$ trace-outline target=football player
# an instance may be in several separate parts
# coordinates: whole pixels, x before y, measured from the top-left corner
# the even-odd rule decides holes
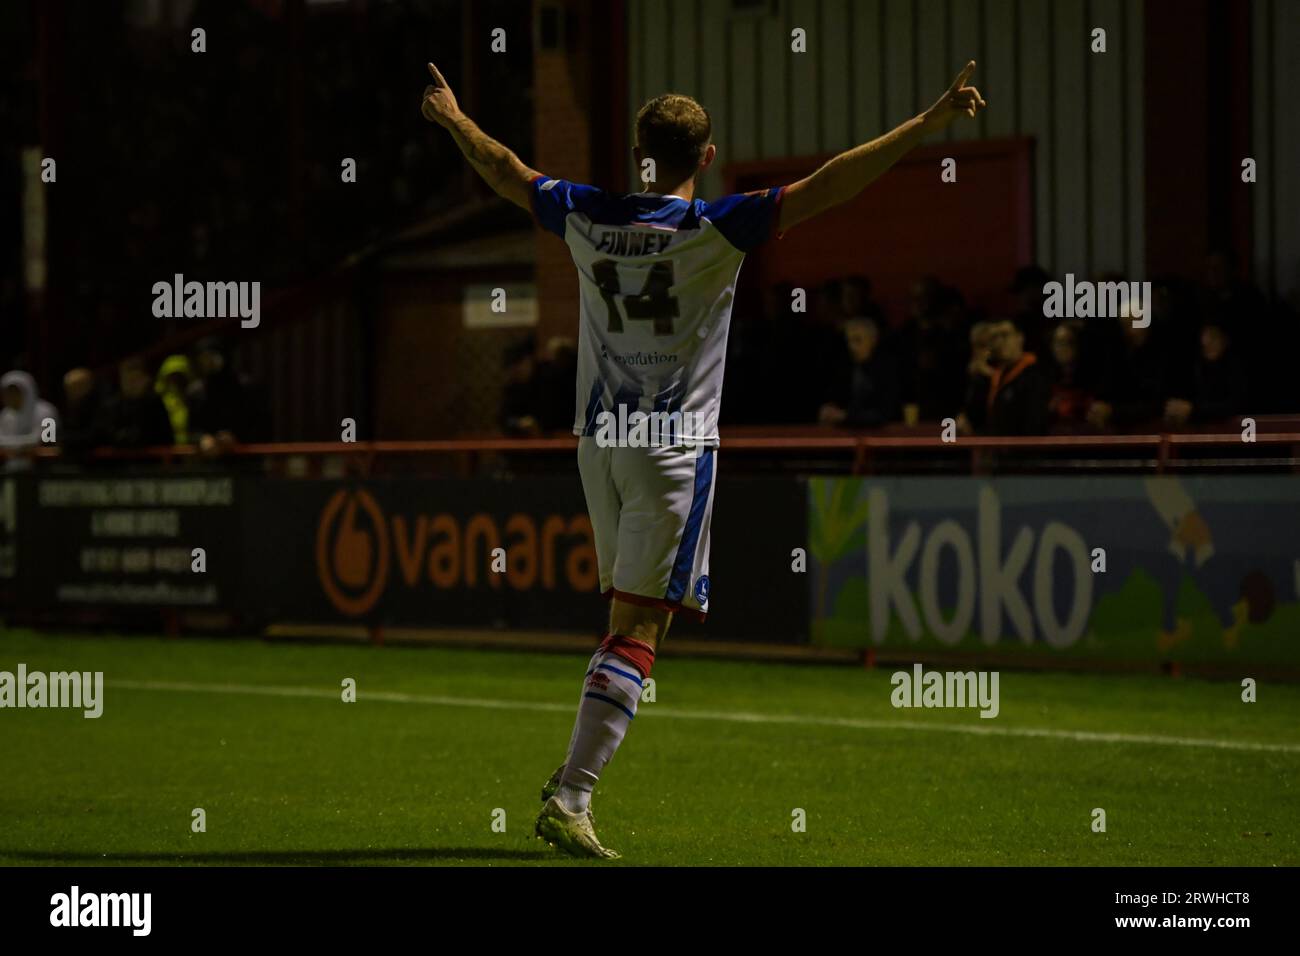
[[[747,251],[826,210],[850,201],[920,142],[960,117],[974,117],[987,104],[969,81],[976,66],[972,60],[933,106],[880,137],[839,154],[807,177],[788,185],[705,201],[696,197],[698,179],[716,160],[709,113],[690,96],[669,93],[648,101],[636,115],[634,156],[646,190],[624,195],[542,174],[528,167],[462,112],[451,89],[433,63],[422,101],[423,116],[447,129],[469,163],[498,194],[531,213],[541,226],[566,242],[579,276],[580,304],[574,433],[579,436],[578,464],[594,534],[602,590],[611,601],[608,633],[590,660],[565,761],[543,788],[537,835],[575,856],[617,858],[596,836],[590,806],[593,787],[629,729],[646,679],[675,613],[704,617],[708,609],[710,523],[717,469],[718,416],[727,338],[738,273]]]

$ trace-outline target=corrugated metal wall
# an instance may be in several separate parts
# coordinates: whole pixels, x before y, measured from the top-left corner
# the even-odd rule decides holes
[[[1142,49],[1143,7],[1141,0],[757,0],[628,0],[629,116],[649,97],[669,90],[693,94],[711,110],[720,165],[733,161],[832,152],[866,141],[929,106],[969,57],[980,62],[975,80],[991,107],[976,124],[954,124],[952,137],[1032,136],[1036,141],[1037,259],[1052,271],[1082,273],[1114,269],[1138,279],[1143,275]],[[1107,53],[1090,53],[1090,33],[1095,26],[1107,30]],[[807,31],[808,53],[792,54],[789,39],[795,26]],[[721,170],[714,170],[702,185],[705,197],[722,193]]]
[[[1300,4],[1292,0],[1254,0],[1252,7],[1252,104],[1254,109],[1251,151],[1259,166],[1253,206],[1255,278],[1263,289],[1292,297],[1300,296],[1300,107],[1295,100],[1296,89],[1300,89]]]

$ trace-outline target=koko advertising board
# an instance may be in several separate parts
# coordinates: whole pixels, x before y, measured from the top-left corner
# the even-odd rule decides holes
[[[1300,667],[1300,478],[1205,476],[1201,477],[810,479],[808,483],[812,641],[823,645],[1052,659],[1145,662],[1165,660],[1193,665],[1244,662],[1290,671]]]
[[[499,627],[601,631],[605,619],[592,532],[577,477],[531,476],[514,480],[476,480],[397,478],[359,482],[316,480],[271,480],[258,483],[245,549],[256,570],[250,583],[250,602],[267,621],[364,623],[416,627]],[[806,536],[803,484],[790,479],[736,479],[720,482],[714,507],[710,619],[702,626],[682,620],[674,624],[674,634],[790,642],[807,641],[807,588],[790,573],[790,543]],[[770,533],[758,539],[753,524],[760,513]],[[501,560],[494,569],[493,550],[501,548]]]

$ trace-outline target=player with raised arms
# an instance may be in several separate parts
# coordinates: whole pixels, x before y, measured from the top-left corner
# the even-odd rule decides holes
[[[432,62],[422,102],[423,117],[444,127],[474,169],[499,195],[531,213],[539,224],[567,243],[579,275],[580,303],[575,423],[580,473],[593,529],[602,591],[612,599],[608,632],[589,664],[565,761],[543,788],[536,833],[576,857],[616,858],[596,837],[589,803],[595,783],[623,739],[674,613],[704,617],[709,603],[708,552],[718,440],[717,426],[727,337],[737,279],[745,252],[828,209],[849,202],[920,142],[962,116],[974,117],[987,104],[969,81],[976,66],[972,60],[933,106],[880,137],[839,154],[807,177],[791,184],[705,202],[695,197],[698,179],[716,158],[708,112],[690,96],[666,93],[647,102],[636,114],[634,157],[648,191],[622,195],[539,174],[463,114],[450,87]],[[663,424],[647,442],[646,420]]]

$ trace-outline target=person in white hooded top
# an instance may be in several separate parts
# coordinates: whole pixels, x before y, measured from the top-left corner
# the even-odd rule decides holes
[[[48,419],[54,422],[57,435],[58,413],[54,406],[40,398],[35,381],[29,373],[15,370],[4,374],[0,379],[0,398],[3,402],[3,407],[0,411],[0,448],[11,449],[21,449],[41,444],[44,422]]]

